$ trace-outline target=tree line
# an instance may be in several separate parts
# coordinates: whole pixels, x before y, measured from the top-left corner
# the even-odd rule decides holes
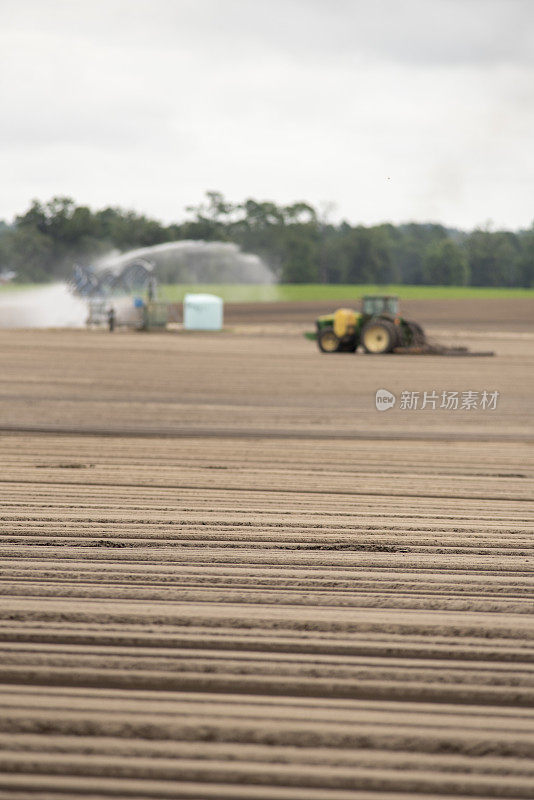
[[[219,192],[208,192],[203,203],[187,208],[189,218],[181,222],[166,225],[133,211],[110,207],[94,211],[66,197],[56,197],[45,203],[34,200],[24,214],[17,216],[11,225],[0,221],[0,272],[15,271],[18,282],[40,282],[69,278],[74,262],[91,263],[113,249],[121,251],[178,240],[196,240],[234,242],[246,252],[258,254],[267,263],[280,283],[377,284],[400,283],[408,284],[534,287],[534,224],[530,229],[517,231],[478,229],[468,232],[432,223],[383,224],[371,226],[353,225],[345,221],[335,224],[308,203],[301,202],[285,205],[248,199],[241,203],[231,203]],[[181,278],[167,268],[161,278],[168,282]]]

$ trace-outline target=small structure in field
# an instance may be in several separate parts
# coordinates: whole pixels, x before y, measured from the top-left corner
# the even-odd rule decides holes
[[[221,330],[223,323],[223,301],[220,297],[210,294],[186,294],[183,303],[183,312],[184,328],[187,330]]]

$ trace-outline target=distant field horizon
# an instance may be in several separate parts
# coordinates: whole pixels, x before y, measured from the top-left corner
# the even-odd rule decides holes
[[[179,302],[187,292],[211,292],[220,295],[226,302],[285,302],[332,300],[352,298],[357,299],[366,294],[393,294],[405,299],[413,299],[500,298],[516,298],[534,297],[534,288],[522,289],[503,287],[473,287],[401,285],[371,285],[367,284],[357,285],[333,284],[277,284],[266,286],[238,284],[234,285],[199,284],[195,285],[160,285],[159,290],[160,296],[165,300]]]
[[[442,300],[451,299],[534,298],[534,288],[525,289],[504,287],[469,287],[459,286],[387,285],[305,284],[275,284],[269,285],[247,284],[163,284],[158,287],[158,295],[161,300],[172,302],[181,302],[186,293],[211,293],[219,295],[226,302],[234,302],[238,303],[320,301],[346,300],[350,298],[358,299],[365,294],[397,294],[401,299]],[[0,293],[34,290],[48,286],[51,284],[21,284],[11,283],[0,286]]]

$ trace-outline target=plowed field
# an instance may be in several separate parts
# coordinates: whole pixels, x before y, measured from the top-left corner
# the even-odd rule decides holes
[[[494,359],[348,355],[320,356],[314,345],[278,323],[265,330],[249,325],[221,335],[107,334],[80,332],[0,332],[0,448],[0,797],[38,800],[66,798],[185,798],[199,800],[396,800],[412,798],[534,798],[534,557],[532,483],[534,472],[534,335],[503,329],[475,333],[466,344],[498,352]],[[375,410],[374,395],[378,388],[401,391],[499,391],[497,409]]]

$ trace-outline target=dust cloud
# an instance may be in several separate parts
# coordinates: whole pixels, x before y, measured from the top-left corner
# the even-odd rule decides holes
[[[85,325],[87,317],[87,306],[86,302],[72,294],[65,283],[56,283],[39,288],[27,290],[16,290],[0,293],[0,328],[79,328]]]

